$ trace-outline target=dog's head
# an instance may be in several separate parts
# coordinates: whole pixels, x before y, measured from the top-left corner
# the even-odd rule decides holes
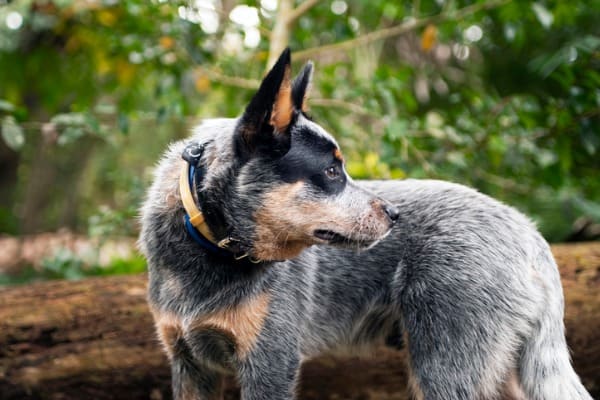
[[[398,216],[398,211],[389,203],[356,185],[346,173],[342,154],[334,138],[306,115],[306,101],[312,74],[313,65],[309,62],[292,82],[290,75],[290,52],[286,49],[269,73],[237,122],[232,141],[233,155],[227,179],[213,181],[213,196],[206,194],[209,206],[217,208],[228,226],[228,234],[243,243],[247,243],[247,249],[253,257],[264,260],[282,260],[294,257],[307,247],[316,244],[328,244],[359,249],[371,246],[387,235]]]

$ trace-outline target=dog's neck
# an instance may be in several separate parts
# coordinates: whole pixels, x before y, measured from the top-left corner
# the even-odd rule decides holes
[[[179,189],[185,213],[185,226],[188,233],[193,240],[210,252],[225,257],[229,257],[236,261],[246,258],[253,262],[260,262],[260,260],[255,260],[249,256],[250,245],[245,241],[231,236],[231,230],[227,225],[225,218],[217,208],[211,207],[209,201],[202,201],[205,197],[202,188],[206,166],[201,162],[206,143],[191,142],[184,150],[182,156],[184,161],[180,174]],[[204,212],[198,207],[197,203],[206,205]],[[194,194],[198,200],[194,199]]]

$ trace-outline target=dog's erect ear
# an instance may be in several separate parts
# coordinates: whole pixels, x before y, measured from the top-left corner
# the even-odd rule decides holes
[[[254,136],[260,135],[266,130],[278,133],[284,133],[292,120],[293,112],[293,106],[291,94],[291,61],[289,48],[286,48],[281,55],[273,67],[267,74],[263,80],[257,92],[248,105],[241,119],[242,134],[247,144],[252,144],[255,138]]]
[[[287,50],[287,63],[284,68],[284,72],[283,79],[279,87],[274,104],[273,103],[269,124],[274,127],[277,132],[285,132],[291,121],[293,114],[292,96],[291,77],[291,71],[289,50]]]
[[[308,110],[307,104],[307,100],[311,87],[312,78],[313,70],[313,64],[310,60],[303,68],[302,70],[294,80],[292,86],[292,98],[295,108],[304,111]]]

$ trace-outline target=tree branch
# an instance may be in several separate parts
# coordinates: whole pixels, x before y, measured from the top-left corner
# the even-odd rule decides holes
[[[313,7],[319,3],[319,0],[306,0],[294,9],[291,12],[288,16],[287,21],[288,24],[291,24],[300,17],[307,12]]]
[[[214,70],[206,68],[201,68],[201,71],[206,74],[209,79],[214,82],[220,83],[225,85],[235,87],[252,90],[256,90],[260,85],[260,81],[252,79],[228,76]]]
[[[534,190],[531,186],[525,185],[510,179],[505,178],[488,172],[476,169],[472,171],[475,176],[479,178],[483,179],[492,184],[503,189],[505,189],[514,193],[522,195],[531,195]]]
[[[331,99],[317,98],[315,99],[309,99],[310,106],[319,107],[323,107],[328,108],[333,107],[343,109],[355,114],[364,116],[368,116],[374,118],[380,118],[358,104],[347,102],[343,100],[337,99]]]
[[[270,35],[270,42],[269,55],[267,64],[267,68],[270,68],[275,62],[279,55],[289,43],[290,32],[293,24],[297,19],[313,7],[318,4],[319,0],[306,0],[294,9],[293,6],[293,0],[280,0],[279,2],[277,15],[275,19],[275,23]]]
[[[225,75],[217,71],[206,68],[200,68],[201,73],[203,73],[213,82],[228,86],[251,90],[255,90],[260,86],[260,81],[256,80]],[[338,99],[313,98],[315,99],[310,99],[310,105],[316,107],[324,107],[328,108],[332,107],[346,110],[352,113],[359,115],[368,116],[374,118],[379,118],[379,117],[361,106],[357,104]]]
[[[444,12],[431,16],[418,19],[411,19],[405,22],[395,26],[371,32],[353,39],[296,52],[294,54],[295,59],[306,59],[320,53],[329,52],[337,52],[350,49],[362,45],[400,35],[419,28],[429,24],[438,23],[445,21],[457,20],[476,13],[480,11],[496,8],[511,1],[512,0],[492,0],[485,3],[477,3],[460,9],[453,12]]]
[[[293,0],[279,0],[278,9],[275,19],[275,23],[271,32],[270,38],[269,53],[267,65],[267,69],[270,69],[275,63],[280,54],[289,43],[290,29],[291,29],[289,21],[290,15],[294,12],[293,5]]]

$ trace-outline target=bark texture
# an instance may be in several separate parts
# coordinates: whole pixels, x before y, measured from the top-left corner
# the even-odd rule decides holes
[[[154,335],[151,317],[145,301],[146,277],[142,275],[91,279],[75,282],[59,281],[0,289],[0,399],[129,399],[170,399],[170,376],[167,362]],[[583,244],[552,246],[560,267],[566,296],[566,320],[568,339],[576,369],[595,398],[600,398],[600,242]],[[405,352],[381,349],[370,359],[323,357],[305,364],[302,375],[301,399],[407,400],[404,366]],[[239,399],[234,382],[229,381],[225,398]]]

